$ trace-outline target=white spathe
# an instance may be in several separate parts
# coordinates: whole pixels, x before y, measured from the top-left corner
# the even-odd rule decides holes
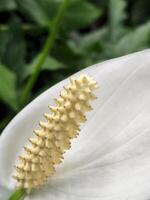
[[[75,75],[85,73],[94,78],[100,86],[96,93],[98,99],[93,104],[94,110],[88,114],[88,121],[82,126],[82,130],[78,138],[72,141],[72,147],[65,155],[64,162],[57,167],[56,174],[52,177],[47,185],[29,195],[25,200],[118,200],[146,200],[150,199],[150,50],[140,52],[136,53],[108,61],[92,66],[81,71]],[[27,139],[33,134],[32,130],[36,128],[38,123],[43,117],[43,113],[48,111],[47,106],[53,104],[53,98],[57,97],[63,86],[68,83],[67,79],[49,89],[33,101],[27,106],[11,121],[2,134],[0,138],[0,200],[6,200],[11,190],[15,187],[15,182],[11,178],[17,158],[21,151],[23,146],[27,143]]]

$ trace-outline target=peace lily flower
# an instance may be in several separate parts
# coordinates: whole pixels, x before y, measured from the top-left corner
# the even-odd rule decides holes
[[[92,102],[93,111],[87,114],[87,122],[81,127],[81,131],[77,139],[73,140],[71,149],[65,153],[63,162],[56,168],[56,172],[50,179],[46,185],[26,196],[24,200],[54,200],[58,199],[65,200],[100,200],[148,200],[150,197],[150,50],[144,51],[104,62],[85,69],[77,73],[75,77],[84,73],[96,80],[100,86],[96,91],[97,100]],[[58,96],[63,86],[68,83],[68,78],[49,89],[24,108],[9,124],[3,132],[0,138],[0,199],[3,200],[7,199],[10,193],[15,188],[16,182],[11,178],[15,170],[14,165],[23,148],[28,138],[32,137],[32,130],[36,129],[38,122],[42,120],[42,114],[48,112],[46,105],[52,105],[54,98]]]

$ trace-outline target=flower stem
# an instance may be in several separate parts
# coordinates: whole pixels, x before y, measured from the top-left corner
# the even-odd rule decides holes
[[[43,48],[40,53],[40,58],[37,64],[33,73],[29,79],[27,83],[24,88],[20,98],[20,105],[21,107],[26,103],[30,96],[31,91],[38,77],[41,70],[43,64],[48,54],[51,50],[52,48],[57,35],[60,25],[66,10],[70,0],[63,0],[63,1],[59,8],[55,18],[54,19],[52,29],[49,25],[49,34],[43,47]]]
[[[27,193],[26,193],[25,189],[22,188],[14,190],[8,199],[9,200],[23,200]]]

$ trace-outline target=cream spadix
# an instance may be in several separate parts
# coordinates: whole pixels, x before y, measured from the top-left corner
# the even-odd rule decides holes
[[[17,186],[23,188],[30,190],[39,187],[45,183],[48,179],[55,171],[55,165],[61,163],[63,158],[63,153],[70,148],[70,139],[74,138],[78,135],[80,124],[86,121],[85,113],[91,110],[90,101],[96,99],[96,97],[93,92],[97,86],[96,82],[90,77],[86,75],[82,75],[77,79],[70,79],[70,84],[64,87],[63,91],[60,92],[60,97],[55,100],[55,106],[49,106],[51,113],[45,113],[46,122],[39,122],[40,128],[39,130],[34,130],[35,136],[29,139],[30,145],[24,147],[25,150],[23,155],[19,156],[19,163],[16,167],[16,173],[14,177],[17,181]]]

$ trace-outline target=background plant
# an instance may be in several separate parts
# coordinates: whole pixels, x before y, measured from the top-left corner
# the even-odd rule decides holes
[[[143,49],[150,47],[150,20],[149,16],[150,10],[150,5],[148,0],[98,0],[68,0],[69,3],[64,10],[63,17],[60,17],[60,22],[57,23],[57,27],[55,27],[55,23],[59,17],[59,9],[64,0],[0,0],[0,112],[0,129],[1,131],[18,111],[43,91],[71,74],[88,66],[104,60],[134,52]],[[53,42],[51,46],[44,55],[42,62],[41,57],[43,54],[43,50],[55,28],[57,28]],[[40,61],[42,63],[38,74],[28,92],[23,95],[29,82],[36,72]]]

